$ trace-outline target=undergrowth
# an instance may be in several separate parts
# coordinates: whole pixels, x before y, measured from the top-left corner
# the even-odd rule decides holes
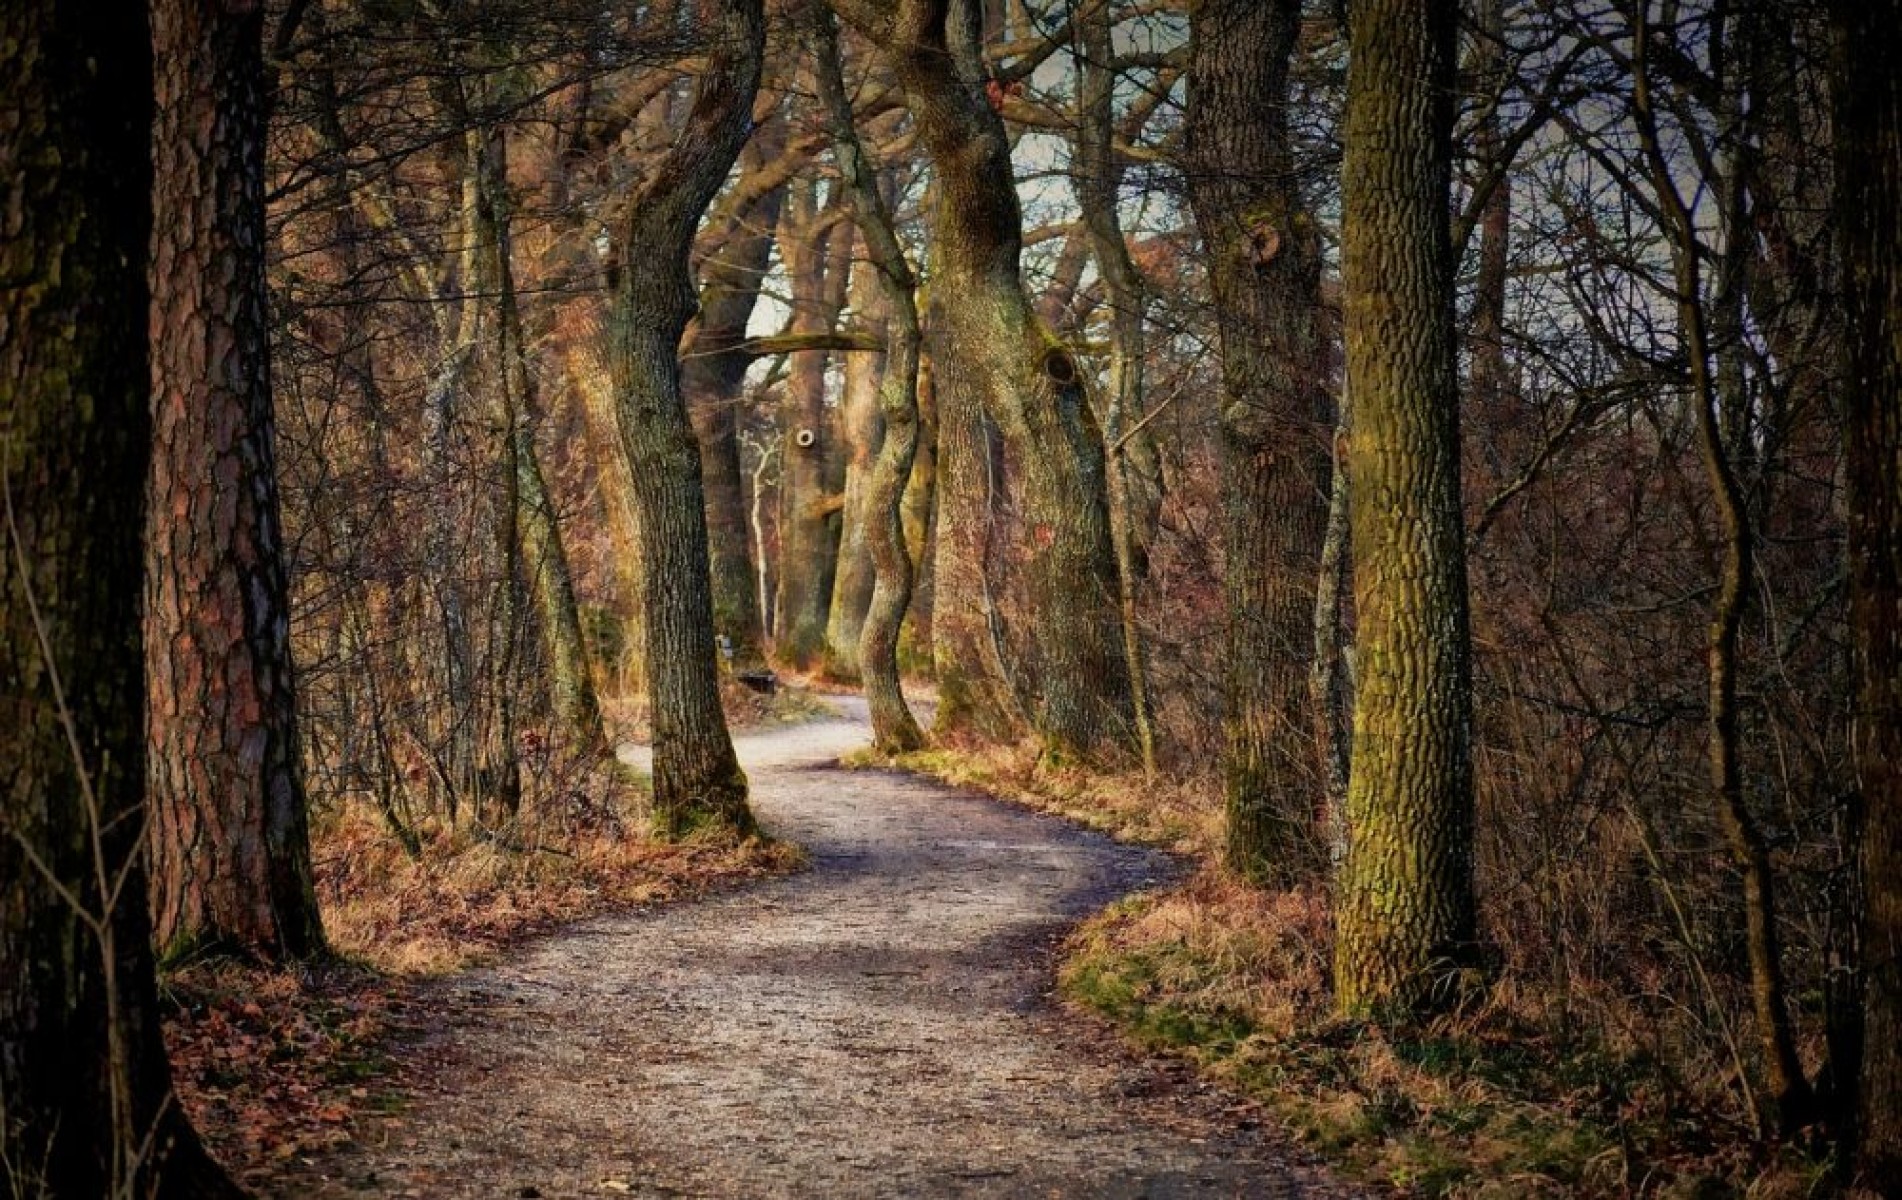
[[[1638,1008],[1614,994],[1593,994],[1577,980],[1563,1003],[1510,974],[1496,981],[1481,1005],[1430,1023],[1386,1029],[1333,1017],[1329,978],[1332,933],[1327,898],[1322,889],[1267,891],[1246,886],[1214,865],[1220,827],[1219,786],[1205,782],[1165,782],[1048,763],[1030,746],[1000,749],[939,748],[887,761],[862,754],[860,763],[887,762],[1068,817],[1119,838],[1167,847],[1194,857],[1203,867],[1182,886],[1126,899],[1082,926],[1069,941],[1059,981],[1067,998],[1110,1018],[1130,1040],[1147,1050],[1183,1055],[1209,1075],[1260,1103],[1300,1142],[1350,1177],[1409,1196],[1487,1198],[1557,1196],[1767,1200],[1831,1194],[1827,1165],[1790,1147],[1760,1143],[1738,1110],[1732,1081],[1712,1073],[1688,1079],[1654,1056]]]

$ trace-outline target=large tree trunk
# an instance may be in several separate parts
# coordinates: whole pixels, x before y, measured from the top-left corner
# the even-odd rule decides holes
[[[904,495],[916,449],[918,426],[917,383],[921,333],[915,298],[916,280],[853,125],[832,14],[821,10],[816,16],[816,83],[824,108],[840,171],[888,317],[884,380],[879,392],[881,443],[864,483],[863,536],[875,577],[855,657],[861,669],[877,747],[890,754],[921,747],[924,737],[902,694],[898,665],[898,636],[912,588],[912,563],[907,550],[901,512]]]
[[[0,11],[0,210],[7,214],[0,259],[0,494],[0,925],[0,1192],[13,1196],[194,1198],[242,1195],[204,1154],[174,1101],[159,1025],[142,850],[145,778],[143,657],[140,630],[143,494],[150,449],[146,263],[151,222],[152,43],[143,5],[86,6],[22,0]]]
[[[705,825],[752,832],[746,777],[737,763],[720,704],[706,521],[699,453],[680,390],[678,349],[681,335],[697,304],[688,264],[695,228],[745,142],[763,54],[764,20],[760,0],[706,0],[702,24],[710,52],[681,135],[628,201],[618,239],[612,338],[618,417],[639,516],[654,755],[653,776],[656,823],[663,835],[679,836]]]
[[[153,915],[157,944],[167,956],[208,948],[271,959],[306,958],[324,949],[311,870],[290,647],[288,587],[277,490],[264,254],[265,97],[261,7],[168,0],[154,7],[157,113],[151,287],[153,434],[146,624]]]
[[[1000,433],[1018,514],[1008,557],[1013,575],[1021,572],[1027,628],[1017,642],[1029,661],[1013,668],[1035,681],[1031,721],[1050,749],[1073,754],[1122,751],[1133,746],[1129,677],[1116,605],[1120,587],[1107,507],[1104,445],[1072,356],[1033,313],[1020,279],[1021,216],[1006,131],[986,97],[977,12],[968,0],[903,0],[892,13],[858,0],[834,0],[834,7],[888,55],[937,176],[930,324],[938,386],[941,450],[935,639],[940,689],[939,725],[1008,727],[1016,722],[996,673],[980,676],[992,612],[953,590],[985,582],[984,533],[970,526],[989,516],[980,487],[986,480],[981,413]]]
[[[1342,213],[1347,362],[1355,415],[1345,461],[1350,486],[1358,672],[1348,816],[1348,847],[1337,895],[1335,981],[1338,1007],[1348,1015],[1427,1007],[1452,1000],[1447,987],[1475,941],[1470,655],[1459,467],[1458,383],[1452,306],[1454,274],[1448,218],[1456,0],[1360,0],[1352,5]]]
[[[700,264],[700,313],[683,353],[682,382],[699,447],[709,535],[716,633],[733,647],[736,667],[763,666],[765,628],[757,597],[755,558],[760,549],[750,541],[747,492],[743,483],[738,432],[744,380],[752,359],[743,346],[770,259],[785,192],[784,182],[765,189],[733,212],[713,254]],[[748,146],[741,159],[751,169],[762,169],[780,139],[778,122],[771,122]],[[747,188],[748,176],[744,173],[736,187]]]
[[[1225,393],[1221,410],[1225,553],[1226,656],[1224,733],[1225,859],[1232,869],[1253,882],[1290,881],[1318,869],[1316,815],[1324,794],[1312,739],[1308,674],[1314,646],[1315,583],[1327,527],[1332,424],[1326,412],[1325,351],[1317,330],[1321,250],[1314,222],[1301,203],[1289,141],[1287,83],[1301,18],[1300,0],[1205,0],[1193,9],[1189,120],[1189,196],[1205,243],[1221,341]]]
[[[1902,1197],[1902,84],[1895,67],[1902,50],[1902,7],[1893,0],[1837,0],[1833,10],[1836,40],[1834,73],[1839,230],[1848,339],[1845,428],[1848,469],[1848,520],[1854,659],[1858,686],[1855,761],[1864,817],[1860,863],[1864,905],[1862,936],[1863,1056],[1860,1066],[1858,1171],[1862,1181],[1883,1197]]]

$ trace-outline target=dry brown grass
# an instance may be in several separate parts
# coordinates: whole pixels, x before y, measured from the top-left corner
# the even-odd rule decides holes
[[[1122,840],[1166,848],[1182,854],[1212,855],[1221,831],[1220,794],[1204,781],[1163,776],[1152,780],[1135,771],[1106,772],[1073,763],[1052,762],[1031,739],[1010,745],[939,746],[889,759],[868,751],[846,758],[846,765],[891,765],[926,775],[954,786],[972,788],[1042,811],[1059,815]]]
[[[585,915],[655,903],[796,868],[804,859],[795,847],[762,839],[707,836],[669,844],[648,837],[644,800],[626,778],[607,770],[593,774],[595,797],[560,814],[525,804],[522,817],[493,828],[429,823],[420,828],[421,852],[410,857],[374,814],[354,805],[327,815],[313,831],[320,903],[332,947],[342,953],[394,974],[441,973],[481,960],[509,942]]]
[[[1466,1009],[1432,1023],[1384,1029],[1334,1018],[1329,983],[1332,934],[1328,896],[1321,886],[1276,892],[1247,887],[1215,866],[1222,828],[1219,782],[1204,777],[1150,782],[1134,772],[1104,772],[1049,762],[1029,743],[1010,747],[944,746],[902,757],[893,764],[1064,816],[1123,839],[1168,847],[1203,864],[1180,888],[1132,897],[1084,925],[1072,939],[1061,975],[1066,996],[1110,1017],[1138,1045],[1190,1057],[1212,1075],[1258,1100],[1302,1141],[1358,1179],[1411,1195],[1503,1198],[1524,1196],[1779,1197],[1829,1194],[1826,1166],[1791,1147],[1759,1142],[1750,1128],[1727,1062],[1708,1053],[1714,1040],[1694,1003],[1659,1004],[1670,992],[1624,986],[1650,968],[1628,960],[1616,976],[1573,971],[1561,992],[1511,963]],[[1505,933],[1520,914],[1489,911],[1487,925]]]
[[[1061,977],[1067,996],[1113,1018],[1138,1045],[1190,1057],[1217,1078],[1257,1099],[1301,1140],[1357,1178],[1413,1195],[1504,1198],[1526,1196],[1791,1197],[1826,1193],[1824,1168],[1791,1149],[1757,1144],[1717,1078],[1691,1082],[1673,1077],[1636,1041],[1615,1035],[1616,1024],[1585,1024],[1574,996],[1567,1030],[1556,1029],[1550,998],[1507,977],[1476,1007],[1430,1023],[1384,1029],[1332,1017],[1327,979],[1332,935],[1326,897],[1318,890],[1265,893],[1210,868],[1175,890],[1131,898],[1089,922],[1072,938]]]

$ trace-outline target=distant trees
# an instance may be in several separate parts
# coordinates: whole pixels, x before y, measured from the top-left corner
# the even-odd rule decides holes
[[[139,625],[145,475],[151,448],[145,267],[151,223],[152,46],[144,5],[91,8],[34,0],[0,9],[0,190],[8,216],[0,240],[0,691],[0,1067],[0,1191],[19,1196],[234,1197],[241,1194],[205,1155],[174,1099],[159,1028],[142,848],[146,829],[143,661]]]
[[[291,644],[287,551],[279,517],[265,268],[266,89],[262,7],[160,0],[153,6],[157,95],[155,218],[151,260],[153,456],[145,613],[154,933],[165,956],[210,949],[276,959],[306,958],[324,949],[311,869]]]
[[[765,22],[760,0],[717,0],[702,6],[707,57],[680,137],[625,202],[614,236],[618,279],[613,282],[612,355],[617,411],[639,511],[649,689],[653,713],[654,807],[658,828],[674,837],[708,825],[751,831],[746,778],[738,764],[720,707],[706,520],[699,453],[679,387],[678,342],[697,305],[687,263],[697,225],[746,141],[761,68]]]
[[[1345,460],[1351,497],[1358,674],[1347,818],[1347,849],[1336,900],[1335,990],[1339,1008],[1358,1015],[1446,1002],[1454,971],[1470,958],[1476,937],[1473,865],[1472,695],[1459,463],[1458,379],[1453,326],[1453,259],[1448,228],[1456,0],[1428,0],[1423,4],[1360,0],[1352,6],[1342,192],[1343,279],[1348,386],[1353,394],[1353,426]]]
[[[1120,587],[1108,513],[1105,448],[1075,356],[1043,323],[1029,304],[1020,270],[1022,216],[1000,102],[989,97],[981,45],[982,14],[971,0],[906,0],[890,9],[854,0],[834,0],[834,10],[878,48],[904,93],[920,140],[936,172],[937,203],[930,239],[929,336],[939,424],[936,592],[933,625],[942,728],[1008,732],[1027,724],[1056,751],[1087,756],[1134,745],[1129,676],[1116,602]],[[1009,554],[1024,594],[1026,634],[1013,649],[1025,660],[1010,666],[1037,681],[1021,700],[1014,692],[998,647],[999,606],[985,591],[993,566],[987,538],[1000,464],[1013,482]],[[987,427],[1003,442],[1003,464],[992,461]]]

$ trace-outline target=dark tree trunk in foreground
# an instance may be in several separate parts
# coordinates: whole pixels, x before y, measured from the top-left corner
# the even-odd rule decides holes
[[[1342,213],[1347,362],[1355,417],[1345,465],[1349,475],[1359,671],[1348,804],[1348,849],[1337,893],[1335,975],[1338,1006],[1349,1015],[1422,1008],[1451,999],[1444,991],[1474,940],[1470,653],[1459,473],[1458,384],[1452,307],[1454,274],[1448,217],[1456,0],[1360,0],[1352,5]]]
[[[1858,1098],[1859,1145],[1856,1162],[1861,1180],[1885,1198],[1902,1196],[1902,84],[1895,70],[1902,51],[1902,6],[1894,0],[1837,0],[1834,75],[1839,229],[1848,335],[1848,374],[1845,391],[1853,648],[1858,686],[1855,760],[1864,815],[1860,868],[1865,907],[1862,934],[1863,1047]]]
[[[697,224],[747,138],[762,58],[764,23],[760,0],[711,0],[702,6],[709,58],[698,80],[692,108],[672,148],[628,200],[616,250],[612,362],[619,420],[639,515],[652,728],[655,821],[663,834],[678,836],[707,825],[752,832],[746,777],[737,762],[720,703],[707,534],[699,452],[681,394],[678,351],[681,335],[697,306],[688,261]]]
[[[1230,868],[1253,882],[1288,881],[1319,866],[1316,818],[1323,796],[1308,711],[1316,579],[1326,530],[1332,424],[1327,418],[1317,320],[1320,262],[1317,228],[1301,204],[1289,141],[1286,80],[1301,21],[1300,0],[1205,0],[1192,10],[1188,194],[1209,256],[1209,273],[1221,339],[1224,386],[1221,419],[1224,506],[1226,638],[1224,776],[1227,829],[1225,857]]]
[[[157,108],[152,266],[153,461],[145,619],[154,932],[163,955],[215,948],[269,959],[306,958],[324,948],[311,870],[289,638],[289,601],[277,490],[264,254],[265,98],[261,7],[203,0],[163,0],[153,7]]]
[[[145,477],[150,451],[149,379],[146,358],[152,51],[143,5],[90,6],[18,0],[0,15],[0,212],[7,214],[0,244],[0,572],[0,1002],[0,1194],[30,1197],[223,1197],[241,1194],[207,1157],[174,1103],[159,1027],[141,842],[145,782],[143,657],[139,624]]]
[[[921,747],[924,737],[902,694],[898,666],[898,635],[912,591],[912,567],[903,530],[902,505],[918,442],[917,377],[922,336],[915,298],[916,281],[853,125],[832,14],[822,11],[815,16],[816,82],[834,143],[835,157],[889,315],[884,378],[878,395],[883,437],[865,483],[863,538],[873,565],[874,587],[861,627],[857,656],[878,749],[895,754]]]
[[[905,92],[918,134],[937,174],[930,323],[940,422],[937,596],[933,619],[941,728],[1009,729],[1016,724],[987,591],[965,592],[986,575],[985,540],[987,461],[982,414],[1000,433],[1019,515],[1008,556],[1022,564],[1026,628],[1018,641],[1034,653],[1008,670],[1033,680],[1030,720],[1047,745],[1060,753],[1124,752],[1133,747],[1129,678],[1117,610],[1120,586],[1107,506],[1104,446],[1073,357],[1031,309],[1019,276],[1022,221],[1006,130],[986,97],[976,6],[966,0],[905,0],[891,9],[857,0],[833,0],[833,7],[883,50]]]

